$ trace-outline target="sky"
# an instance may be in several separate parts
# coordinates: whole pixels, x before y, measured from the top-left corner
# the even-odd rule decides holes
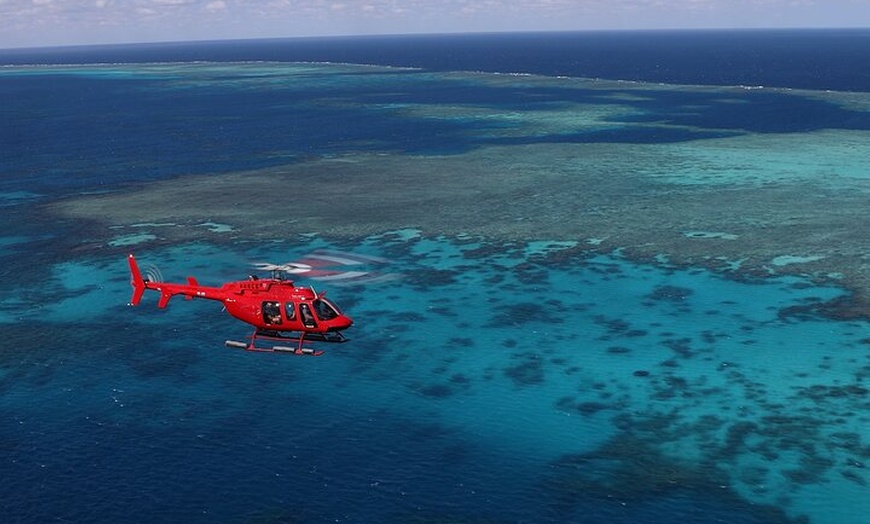
[[[147,42],[346,35],[570,30],[707,28],[832,27],[870,27],[870,0],[0,0],[0,48]]]

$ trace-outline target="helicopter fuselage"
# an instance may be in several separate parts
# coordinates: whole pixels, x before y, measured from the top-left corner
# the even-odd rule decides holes
[[[332,333],[348,329],[353,323],[352,319],[342,313],[336,305],[309,287],[298,287],[290,280],[274,278],[260,278],[225,283],[221,287],[201,286],[194,277],[188,277],[187,284],[155,282],[144,280],[134,258],[131,254],[129,260],[133,293],[130,305],[138,305],[145,290],[153,290],[160,293],[158,308],[165,308],[172,296],[181,295],[188,299],[198,298],[222,302],[228,313],[234,317],[253,326],[259,330],[269,332]]]

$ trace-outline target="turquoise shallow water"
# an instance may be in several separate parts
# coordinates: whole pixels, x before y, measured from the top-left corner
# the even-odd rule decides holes
[[[168,280],[179,281],[191,273],[207,284],[232,279],[251,260],[292,259],[324,246],[391,258],[388,270],[402,279],[365,286],[332,288],[328,293],[357,320],[349,341],[317,359],[248,354],[221,347],[224,340],[247,332],[212,302],[176,300],[163,312],[148,297],[138,309],[124,306],[130,294],[123,259],[86,259],[51,267],[51,291],[63,297],[42,309],[21,312],[5,298],[2,321],[15,359],[7,358],[2,377],[2,408],[11,421],[3,429],[6,487],[5,510],[25,521],[52,518],[111,520],[137,512],[163,518],[352,522],[430,520],[582,521],[587,512],[619,522],[654,520],[659,513],[696,515],[699,508],[743,521],[772,522],[779,518],[765,506],[778,506],[791,516],[812,513],[820,496],[840,509],[832,519],[814,515],[813,522],[841,522],[865,511],[862,443],[866,441],[866,326],[803,317],[793,309],[837,296],[840,290],[815,287],[795,278],[743,284],[699,270],[636,265],[617,256],[588,256],[563,243],[492,245],[473,239],[423,238],[413,231],[401,231],[334,247],[313,237],[266,248],[199,244],[152,250],[141,261],[157,265]],[[25,326],[42,321],[46,329],[35,334]],[[24,295],[42,286],[23,286]]]

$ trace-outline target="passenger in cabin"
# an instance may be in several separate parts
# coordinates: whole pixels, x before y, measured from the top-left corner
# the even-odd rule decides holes
[[[300,313],[304,326],[311,328],[315,327],[316,323],[309,307],[308,304],[300,304]]]
[[[262,306],[263,316],[267,324],[272,324],[277,325],[282,323],[280,312],[280,307],[279,303],[275,302],[263,302]]]

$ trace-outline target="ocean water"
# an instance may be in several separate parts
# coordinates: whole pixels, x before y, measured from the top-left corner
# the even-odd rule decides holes
[[[3,52],[0,71],[2,171],[0,179],[0,326],[6,343],[0,362],[0,504],[4,522],[643,522],[866,523],[870,426],[867,229],[862,222],[869,192],[870,81],[865,77],[867,31],[413,37],[161,45]],[[129,307],[128,252],[172,282],[194,274],[204,285],[245,278],[252,262],[297,260],[318,249],[335,249],[389,260],[363,268],[390,277],[348,287],[314,281],[355,320],[346,345],[323,345],[321,358],[245,353],[222,345],[249,332],[213,302],[175,300],[163,311],[149,295],[138,308]],[[602,59],[601,49],[621,49],[620,60]]]

